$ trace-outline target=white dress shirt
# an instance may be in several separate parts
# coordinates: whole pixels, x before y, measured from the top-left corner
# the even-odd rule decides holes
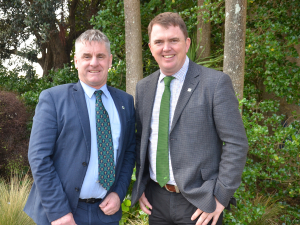
[[[83,183],[80,194],[80,199],[95,198],[103,198],[107,192],[101,185],[98,181],[98,153],[96,131],[96,122],[95,107],[96,97],[94,93],[97,90],[80,81],[85,93],[85,98],[89,116],[91,136],[91,152],[90,159],[85,177]],[[113,139],[114,155],[115,166],[117,162],[117,154],[119,145],[119,141],[121,129],[119,115],[111,95],[107,88],[106,84],[99,89],[103,91],[102,97],[102,101],[105,108],[108,113],[110,120],[112,135]]]
[[[156,161],[157,149],[158,133],[159,117],[160,107],[162,95],[164,91],[165,86],[163,80],[165,76],[160,70],[160,75],[158,81],[154,104],[151,121],[151,128],[149,140],[149,155],[150,167],[149,165],[150,175],[151,179],[157,182],[156,177]],[[185,62],[181,69],[176,73],[172,75],[175,79],[172,80],[170,84],[171,95],[170,98],[170,107],[169,126],[169,130],[170,130],[172,123],[174,113],[180,93],[185,79],[188,68],[189,63],[189,59],[187,56]],[[170,153],[170,147],[169,150],[169,171],[170,179],[168,184],[176,185],[174,178],[171,160]]]

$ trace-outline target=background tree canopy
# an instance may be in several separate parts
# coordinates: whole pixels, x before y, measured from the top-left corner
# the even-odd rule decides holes
[[[12,1],[1,0],[0,3],[0,54],[2,59],[10,58],[12,54],[24,57],[30,61],[39,63],[43,69],[45,75],[51,69],[63,68],[63,64],[70,64],[71,60],[71,53],[74,43],[75,38],[79,36],[85,30],[92,27],[89,23],[90,18],[100,10],[103,1],[101,0],[22,0],[10,0]],[[31,45],[20,48],[30,36],[34,36],[34,41]],[[41,53],[41,57],[37,58],[39,53]]]

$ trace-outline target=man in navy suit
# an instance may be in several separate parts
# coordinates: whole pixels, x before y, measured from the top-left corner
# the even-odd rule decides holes
[[[30,139],[28,156],[34,180],[33,185],[24,210],[38,225],[49,224],[53,225],[62,224],[75,225],[93,224],[118,225],[122,215],[121,204],[126,194],[130,182],[135,160],[135,115],[133,97],[122,91],[106,85],[108,72],[112,64],[112,58],[109,41],[103,33],[97,30],[87,30],[75,41],[75,65],[79,75],[79,82],[57,86],[46,90],[41,93],[33,121],[33,125]],[[103,124],[96,123],[96,114],[100,113],[108,114],[108,126],[104,128],[109,130],[109,142],[112,147],[109,155],[114,163],[110,170],[100,159],[104,153],[100,143],[97,129],[102,129]],[[108,186],[102,183],[104,179],[100,174],[100,168],[107,173],[115,174]],[[96,99],[101,102],[101,111],[96,103]],[[100,99],[96,96],[96,92],[100,93]]]

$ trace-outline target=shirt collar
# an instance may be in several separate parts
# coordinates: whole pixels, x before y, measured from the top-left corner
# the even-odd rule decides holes
[[[187,55],[184,63],[180,70],[174,74],[172,76],[179,80],[181,82],[183,82],[185,78],[188,68],[189,64],[189,57],[188,59]],[[161,70],[160,71],[159,82],[162,82],[163,78],[167,76],[163,74]]]
[[[100,89],[96,89],[92,87],[91,87],[85,83],[80,80],[80,82],[86,95],[90,98],[92,98],[93,95],[95,91],[100,90],[102,90],[105,96],[107,97],[109,96],[109,92],[107,88],[107,84],[104,84]]]

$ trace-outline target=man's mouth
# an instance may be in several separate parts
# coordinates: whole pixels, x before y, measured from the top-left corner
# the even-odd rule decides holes
[[[166,55],[162,57],[166,58],[171,58],[175,56],[176,55]]]
[[[88,71],[91,73],[99,73],[101,71]]]

